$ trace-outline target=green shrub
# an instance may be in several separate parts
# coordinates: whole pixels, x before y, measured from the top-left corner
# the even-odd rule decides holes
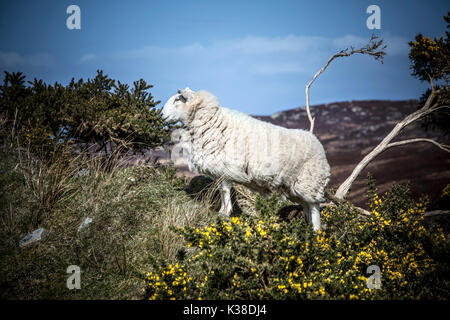
[[[426,206],[424,201],[415,202],[411,198],[407,187],[395,186],[381,198],[372,184],[369,196],[371,216],[361,216],[358,211],[345,204],[323,209],[322,216],[326,229],[317,233],[302,219],[283,221],[275,214],[282,204],[275,194],[267,199],[257,199],[260,217],[245,216],[222,220],[218,218],[215,222],[198,228],[186,226],[175,230],[186,242],[184,253],[180,255],[175,274],[164,264],[152,271],[145,280],[144,297],[155,299],[352,299],[448,299],[448,243],[440,227],[436,226],[426,229],[422,223]],[[367,283],[368,278],[367,267],[377,265],[381,271],[381,289],[369,289]],[[173,278],[182,276],[182,288],[179,280]]]
[[[436,91],[434,92],[432,105],[443,106],[447,105],[450,101],[450,89],[448,85],[448,79],[450,67],[449,63],[450,49],[450,32],[446,31],[446,36],[432,39],[429,37],[424,36],[420,33],[416,35],[415,40],[408,42],[410,47],[409,58],[412,75],[422,81],[432,81]],[[425,129],[438,129],[447,136],[450,134],[450,130],[448,125],[450,118],[450,113],[447,108],[437,108],[434,112],[427,114],[422,118],[421,123]],[[431,89],[427,89],[422,95],[419,101],[418,108],[422,108],[431,93]],[[447,31],[450,27],[450,11],[443,17],[447,25]]]
[[[25,76],[20,73],[6,73],[3,83],[0,87],[0,111],[7,119],[5,125],[11,128],[8,133],[13,135],[13,139],[18,140],[20,145],[29,147],[34,154],[50,157],[54,152],[58,152],[60,146],[67,142],[76,142],[79,146],[90,143],[95,143],[99,149],[106,148],[107,143],[110,149],[119,146],[125,150],[130,149],[137,150],[159,146],[170,138],[167,124],[163,123],[160,112],[156,107],[158,103],[148,91],[153,86],[148,84],[142,79],[134,82],[133,88],[111,79],[98,69],[96,76],[92,79],[75,81],[73,78],[66,87],[60,84],[48,85],[41,80],[25,83]]]

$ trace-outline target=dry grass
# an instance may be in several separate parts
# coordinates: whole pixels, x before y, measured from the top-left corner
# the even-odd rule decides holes
[[[206,224],[218,214],[211,210],[214,191],[208,191],[206,197],[191,197],[183,190],[184,180],[176,177],[174,168],[168,167],[155,168],[143,165],[132,167],[123,166],[119,153],[105,156],[82,153],[74,155],[67,150],[45,160],[37,158],[25,148],[3,144],[0,149],[2,193],[0,205],[0,234],[1,240],[0,285],[3,289],[0,296],[7,299],[72,299],[133,299],[140,298],[143,275],[163,260],[169,263],[175,261],[177,253],[184,244],[182,240],[170,230],[174,226],[200,226]],[[22,249],[18,247],[18,240],[38,227],[44,227],[48,232],[46,239],[37,245]],[[66,289],[66,267],[74,264],[80,266],[82,273],[82,289],[74,291]],[[78,233],[77,228],[86,217],[92,218],[93,222]]]

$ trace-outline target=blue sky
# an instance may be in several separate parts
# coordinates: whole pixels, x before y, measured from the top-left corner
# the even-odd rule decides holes
[[[154,86],[151,93],[163,103],[180,88],[188,86],[194,90],[205,89],[215,94],[224,106],[252,114],[271,114],[277,111],[305,105],[305,86],[332,54],[350,45],[361,46],[374,34],[384,37],[388,46],[385,63],[381,64],[367,56],[354,56],[337,60],[316,81],[310,89],[311,104],[348,100],[371,99],[401,99],[418,98],[426,85],[410,76],[407,42],[420,32],[429,36],[443,36],[446,26],[442,17],[450,8],[448,1],[374,1],[260,1],[233,0],[221,1],[75,1],[8,1],[0,0],[0,70],[23,71],[30,80],[35,77],[50,83],[59,82],[66,84],[72,79],[93,77],[99,68],[113,78],[128,83],[143,78]],[[381,7],[381,30],[369,30],[366,26],[366,7],[375,3]],[[67,6],[77,4],[81,10],[81,30],[66,29]]]

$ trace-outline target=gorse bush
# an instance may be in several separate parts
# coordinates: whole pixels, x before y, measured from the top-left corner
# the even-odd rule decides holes
[[[394,186],[391,191],[380,197],[370,179],[369,196],[371,216],[363,216],[347,205],[325,208],[321,214],[327,229],[315,233],[303,218],[285,222],[276,215],[282,201],[275,195],[257,201],[262,214],[258,217],[245,216],[220,219],[202,227],[182,227],[174,229],[187,243],[175,266],[163,264],[148,274],[145,280],[144,297],[152,299],[393,299],[427,298],[448,299],[448,256],[448,242],[441,228],[437,226],[426,229],[422,224],[426,205],[425,199],[415,203],[411,198],[407,187]],[[381,288],[368,287],[368,280],[373,271],[367,272],[369,266],[377,266],[381,272]]]
[[[450,33],[446,31],[446,36],[432,39],[430,37],[424,36],[420,33],[416,35],[415,40],[408,42],[410,47],[409,58],[412,75],[422,81],[430,81],[432,78],[435,87],[434,102],[441,106],[447,105],[450,101],[450,90],[448,85],[450,65]],[[448,136],[450,132],[448,124],[450,119],[450,113],[448,108],[442,108],[425,116],[422,121],[422,125],[427,129],[438,129],[444,134]],[[431,93],[431,89],[427,89],[422,95],[419,101],[418,108],[423,107],[428,97]],[[447,25],[447,31],[450,27],[450,11],[443,17]]]
[[[169,129],[163,122],[159,110],[155,108],[158,103],[148,91],[152,86],[147,84],[143,79],[134,82],[132,89],[126,84],[111,79],[100,70],[93,79],[75,81],[73,78],[67,86],[57,83],[49,85],[40,80],[29,81],[26,86],[25,77],[22,73],[11,73],[5,72],[4,82],[0,87],[0,113],[5,114],[8,121],[4,124],[12,129],[8,132],[24,146],[28,146],[35,154],[49,156],[60,149],[56,147],[69,141],[81,144],[97,144],[97,149],[119,146],[125,150],[130,149],[136,150],[158,146],[169,139]]]

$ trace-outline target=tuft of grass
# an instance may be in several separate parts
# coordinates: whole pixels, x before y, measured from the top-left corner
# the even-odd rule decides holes
[[[68,152],[55,153],[51,158],[40,159],[23,149],[3,144],[0,149],[0,160],[2,164],[0,171],[1,192],[0,199],[0,251],[2,258],[0,262],[0,297],[4,299],[139,299],[142,293],[142,280],[146,271],[158,263],[175,261],[184,241],[172,231],[171,227],[200,226],[208,224],[216,213],[211,211],[208,197],[201,201],[191,198],[184,190],[186,179],[177,177],[175,168],[169,166],[151,167],[147,166],[123,167],[117,155],[97,156],[81,153],[70,157]],[[43,242],[20,249],[18,243],[21,238],[39,227],[44,227],[48,232]],[[69,275],[65,272],[70,265],[78,265],[81,270],[81,290],[67,290],[66,282]],[[93,221],[79,232],[78,227],[88,216]]]

